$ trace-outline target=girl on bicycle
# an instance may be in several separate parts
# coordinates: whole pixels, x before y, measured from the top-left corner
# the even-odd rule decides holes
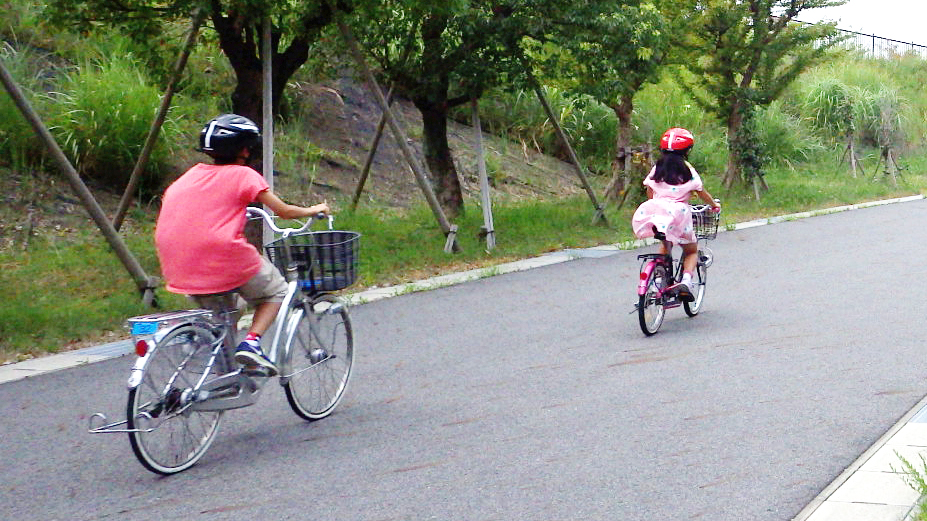
[[[649,199],[638,207],[632,219],[632,228],[637,238],[653,237],[658,233],[666,237],[659,245],[659,253],[666,254],[673,244],[679,244],[683,250],[683,276],[678,288],[679,299],[692,301],[692,274],[697,264],[697,242],[689,202],[691,195],[696,194],[716,211],[720,211],[720,206],[704,188],[701,178],[693,166],[686,161],[694,143],[694,137],[687,129],[677,127],[666,130],[660,141],[661,156],[644,181]]]
[[[224,114],[208,122],[200,133],[200,150],[213,158],[213,164],[197,163],[168,187],[164,194],[155,232],[156,247],[167,289],[172,292],[189,295],[199,302],[205,302],[204,298],[234,291],[255,307],[252,325],[245,339],[237,348],[235,358],[248,371],[273,376],[277,370],[260,348],[260,338],[273,321],[287,290],[285,279],[267,258],[244,238],[245,209],[251,202],[261,202],[282,218],[292,219],[331,212],[326,203],[305,207],[287,204],[272,192],[261,174],[247,165],[261,144],[261,134],[256,124],[247,118],[233,114]]]

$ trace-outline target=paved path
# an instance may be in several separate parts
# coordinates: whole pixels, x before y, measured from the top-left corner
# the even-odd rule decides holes
[[[420,323],[435,327],[430,336],[470,327],[471,334],[440,352],[429,351],[429,362],[370,354],[384,366],[364,372],[361,358],[352,394],[381,392],[380,401],[352,400],[315,435],[340,437],[337,416],[369,435],[360,425],[380,421],[387,412],[411,415],[407,443],[429,445],[433,440],[411,424],[445,421],[444,427],[465,431],[450,438],[477,463],[462,466],[474,475],[460,474],[460,456],[399,465],[386,472],[413,487],[449,494],[441,507],[411,507],[406,497],[435,501],[437,497],[392,487],[385,495],[396,503],[362,519],[421,519],[446,510],[464,519],[531,519],[756,519],[814,521],[903,520],[918,498],[897,473],[896,451],[915,463],[927,448],[927,413],[922,399],[927,368],[916,362],[922,353],[920,289],[909,281],[924,281],[924,238],[875,238],[927,217],[927,202],[914,198],[893,205],[801,221],[792,216],[761,232],[748,230],[768,221],[745,223],[713,244],[717,255],[704,314],[691,321],[671,311],[660,335],[642,340],[630,310],[630,298],[598,310],[578,294],[561,291],[537,302],[554,277],[571,277],[574,289],[611,275],[633,297],[634,253],[607,247],[557,253],[488,270],[458,274],[417,283],[417,289],[456,284],[488,275],[547,266],[532,276],[475,282],[426,294],[402,296],[402,305],[355,306],[355,322],[381,335],[367,341],[384,352],[406,337],[416,346],[426,346],[408,326]],[[0,494],[0,511],[26,519],[69,519],[66,506],[39,508],[46,491],[27,498],[33,485],[18,474],[41,466],[42,454],[24,454],[19,438],[44,431],[26,423],[31,419],[7,414],[3,432],[12,442],[0,451],[0,466],[14,468]],[[0,367],[0,383],[20,381],[0,388],[7,409],[24,396],[56,391],[40,385],[63,368],[103,361],[122,372],[109,380],[121,381],[127,361],[128,343],[122,342]],[[521,305],[547,307],[548,313],[510,320],[527,353],[544,355],[532,362],[508,351],[485,351],[481,346],[507,341],[492,305],[514,292]],[[463,396],[472,409],[450,414],[419,393],[449,391]],[[125,508],[122,516],[111,513],[72,518],[147,519],[145,511],[172,518],[169,510]],[[452,314],[428,314],[443,301],[465,310],[488,308],[460,324]],[[846,242],[857,245],[838,274],[831,271],[836,260],[818,261]],[[354,295],[359,304],[409,292],[409,288],[388,288]],[[397,378],[411,370],[434,372],[406,390]],[[885,284],[902,259],[914,259],[906,279]],[[512,388],[497,379],[514,380],[522,395],[492,392],[493,387]],[[227,454],[212,463],[212,470],[240,466]],[[615,330],[583,332],[582,323],[601,323]],[[587,258],[565,272],[552,266],[574,258]],[[559,485],[570,504],[552,497],[548,484]],[[183,475],[193,476],[223,444],[220,438],[202,464]],[[130,488],[141,504],[152,505],[151,495]],[[53,380],[69,390],[81,375]],[[754,337],[728,332],[753,323]],[[641,450],[650,451],[651,466],[635,462]],[[138,466],[127,471],[143,484],[148,478]],[[67,472],[75,469],[45,461],[44,468]],[[546,341],[554,348],[536,352],[529,347]],[[798,310],[799,318],[784,319],[783,308]],[[634,470],[628,473],[609,466],[624,461]],[[437,476],[464,482],[455,486],[432,480]],[[233,440],[249,434],[222,427]],[[893,295],[907,305],[892,313]],[[434,469],[457,467],[453,478]],[[501,366],[503,371],[483,376],[489,366]],[[60,432],[74,430],[50,418]],[[461,498],[460,490],[471,490],[477,498]],[[526,507],[526,492],[540,506]],[[500,495],[501,482],[516,486]],[[72,495],[80,495],[81,486],[69,485]],[[556,337],[561,329],[578,337]],[[611,353],[589,348],[611,345]],[[754,281],[766,281],[770,286],[752,287]],[[369,386],[399,387],[385,392]],[[472,357],[456,356],[469,347]],[[106,389],[106,401],[119,389]],[[230,510],[249,510],[246,503]],[[19,409],[30,410],[30,398]]]

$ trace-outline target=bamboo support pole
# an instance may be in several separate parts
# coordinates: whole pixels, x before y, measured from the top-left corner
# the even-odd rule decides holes
[[[352,212],[356,210],[360,198],[362,194],[375,156],[386,125],[386,113],[384,112],[380,116],[373,141],[369,150],[356,188],[353,196],[350,208]],[[391,106],[393,99],[393,87],[390,87],[387,97],[387,104]]]
[[[273,60],[272,37],[272,19],[268,13],[263,19],[262,28],[263,35],[261,48],[262,64],[262,160],[262,173],[272,193],[274,189],[274,131],[273,108]],[[274,237],[273,233],[268,224],[261,220],[263,245],[270,243]],[[260,247],[258,251],[264,251]]]
[[[182,51],[177,60],[170,80],[163,96],[157,113],[148,134],[139,157],[130,176],[128,183],[112,221],[114,229],[120,229],[139,183],[143,172],[147,165],[161,129],[168,113],[175,90],[195,43],[199,28],[205,17],[205,11],[199,8],[194,14],[190,29]]]
[[[476,152],[479,178],[481,193],[481,203],[484,222],[484,228],[487,250],[492,251],[496,245],[490,193],[482,136],[481,126],[477,98],[471,99],[472,113],[472,122],[474,130]]]
[[[440,205],[434,192],[431,187],[422,167],[417,160],[408,144],[405,134],[397,123],[389,105],[372,72],[361,52],[359,46],[350,29],[340,17],[336,16],[337,24],[355,60],[362,71],[377,101],[386,117],[387,122],[407,162],[412,170],[417,182],[438,222],[441,229],[447,238],[444,250],[449,253],[459,251],[459,247],[456,240],[457,227],[449,222]],[[337,12],[330,0],[326,0],[332,11]]]
[[[592,221],[593,225],[601,222],[607,225],[607,220],[604,214],[604,208],[598,201],[593,189],[589,183],[582,166],[567,136],[550,106],[539,83],[526,65],[525,70],[534,89],[536,94],[555,130],[559,138],[567,150],[570,160],[573,165],[576,172],[596,211]]]

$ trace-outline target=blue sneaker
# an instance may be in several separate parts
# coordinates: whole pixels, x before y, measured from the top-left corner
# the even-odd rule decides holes
[[[272,362],[266,358],[262,351],[259,342],[252,340],[245,340],[238,345],[235,355],[235,360],[244,366],[243,371],[252,374],[257,373],[261,376],[274,376],[278,374],[278,370]]]

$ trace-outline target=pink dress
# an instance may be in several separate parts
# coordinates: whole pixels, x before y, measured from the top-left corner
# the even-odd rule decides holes
[[[653,197],[639,206],[635,212],[632,221],[632,226],[635,236],[639,238],[653,237],[653,225],[659,231],[665,233],[667,240],[675,244],[684,244],[693,243],[697,241],[693,226],[692,217],[688,201],[692,192],[703,190],[703,184],[698,174],[693,167],[689,165],[692,175],[692,180],[679,185],[671,185],[664,182],[657,182],[652,179],[655,169],[654,167],[642,183],[653,190]]]

